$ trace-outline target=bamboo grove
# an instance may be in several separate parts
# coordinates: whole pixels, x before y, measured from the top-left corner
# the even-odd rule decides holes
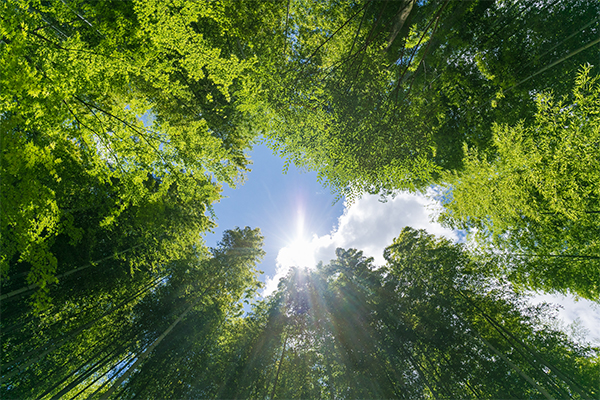
[[[409,0],[165,1],[9,0],[0,3],[0,149],[1,398],[5,399],[214,398],[598,399],[599,349],[575,340],[556,327],[556,314],[551,305],[529,306],[527,291],[570,294],[596,302],[600,300],[600,38],[600,4],[594,0]],[[257,298],[263,239],[260,229],[229,227],[218,246],[209,249],[202,239],[216,225],[212,204],[221,198],[222,185],[242,185],[250,165],[248,151],[261,139],[290,164],[316,171],[323,184],[350,202],[367,193],[389,198],[402,190],[423,192],[434,187],[443,209],[437,219],[446,226],[466,230],[469,245],[454,244],[406,226],[385,250],[385,265],[376,265],[358,249],[337,249],[336,258],[311,270],[293,269],[271,297]]]

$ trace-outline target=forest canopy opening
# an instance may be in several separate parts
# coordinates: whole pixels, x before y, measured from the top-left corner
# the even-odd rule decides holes
[[[557,328],[551,305],[530,306],[526,292],[571,293],[595,303],[600,302],[600,65],[600,3],[595,0],[490,1],[408,0],[168,1],[156,0],[9,0],[0,2],[0,249],[2,358],[0,388],[1,398],[264,398],[451,398],[598,398],[599,348],[577,341]],[[376,263],[359,249],[337,249],[333,261],[318,263],[318,242],[308,239],[308,213],[300,206],[295,228],[281,236],[292,238],[278,261],[291,269],[269,296],[259,298],[265,239],[259,228],[230,228],[213,247],[204,242],[218,222],[213,205],[223,199],[223,186],[241,187],[251,169],[250,150],[262,140],[287,163],[317,174],[318,181],[350,205],[366,194],[391,199],[405,191],[424,194],[433,184],[446,190],[439,221],[449,228],[466,230],[470,249],[413,228],[398,226],[399,236],[386,246],[383,263]],[[259,206],[248,199],[244,212]]]

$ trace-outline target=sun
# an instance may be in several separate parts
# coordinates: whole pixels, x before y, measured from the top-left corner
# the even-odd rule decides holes
[[[306,214],[303,206],[301,203],[296,210],[296,223],[295,236],[289,237],[289,241],[284,247],[280,249],[276,259],[278,266],[286,269],[291,267],[312,268],[316,267],[315,252],[317,249],[317,243],[313,240],[307,240],[305,232]]]
[[[296,239],[288,245],[280,250],[277,260],[281,265],[291,267],[300,267],[313,268],[316,264],[315,262],[314,247],[312,243],[303,239]]]

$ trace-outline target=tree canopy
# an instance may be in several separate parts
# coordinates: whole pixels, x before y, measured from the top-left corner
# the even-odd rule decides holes
[[[256,134],[242,107],[244,94],[249,88],[247,71],[255,61],[241,59],[231,38],[224,43],[223,36],[232,22],[226,15],[235,12],[224,4],[175,2],[71,2],[11,1],[2,4],[1,102],[2,158],[2,254],[0,270],[4,277],[16,268],[27,273],[27,283],[40,288],[39,295],[64,272],[132,248],[145,255],[153,253],[159,257],[151,263],[158,267],[184,249],[196,244],[213,223],[205,214],[219,197],[221,183],[232,185],[241,181],[249,163],[245,154]],[[56,246],[99,246],[107,235],[114,239],[113,245],[97,250],[93,248],[75,264],[58,258]],[[133,269],[137,268],[133,257],[127,255]]]
[[[438,181],[442,170],[460,170],[463,165],[463,143],[486,153],[491,151],[493,123],[510,123],[534,117],[534,94],[552,89],[559,97],[571,90],[576,71],[585,62],[597,63],[599,3],[592,1],[549,1],[540,3],[513,1],[472,1],[468,2],[403,0],[394,2],[364,1],[340,3],[333,1],[291,1],[287,15],[284,46],[280,60],[267,75],[265,109],[272,126],[267,132],[271,145],[291,162],[317,171],[320,178],[336,192],[350,199],[365,193],[389,194],[398,189],[418,190]]]
[[[557,328],[552,305],[530,306],[525,290],[569,293],[598,302],[600,298],[600,251],[597,232],[600,215],[600,86],[598,75],[600,4],[594,0],[347,1],[319,0],[169,1],[9,0],[0,2],[0,332],[2,351],[0,390],[1,398],[264,398],[442,398],[587,399],[598,398],[599,349],[576,341]],[[336,249],[336,259],[308,270],[293,268],[272,296],[259,297],[263,236],[258,228],[231,228],[214,248],[206,247],[203,237],[216,226],[212,204],[221,198],[222,185],[240,185],[250,169],[249,150],[261,139],[290,164],[316,171],[321,182],[350,203],[365,193],[390,197],[402,190],[419,191],[439,185],[443,224],[470,232],[468,245],[454,244],[408,227],[385,249],[385,265],[376,265],[358,249]]]
[[[522,287],[566,293],[570,291],[580,296],[594,301],[600,299],[600,244],[596,234],[600,220],[600,170],[598,166],[600,131],[600,85],[597,77],[591,77],[591,66],[586,66],[579,72],[572,95],[559,100],[549,93],[539,95],[534,119],[529,125],[522,121],[516,125],[498,124],[493,126],[493,156],[488,156],[474,149],[467,149],[464,171],[447,175],[448,201],[441,219],[451,226],[472,230],[479,238],[479,244],[485,247],[486,238],[491,242],[487,245],[504,252],[513,260],[496,273],[505,274]]]

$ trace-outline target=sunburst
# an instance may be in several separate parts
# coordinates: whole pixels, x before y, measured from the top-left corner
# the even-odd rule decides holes
[[[284,266],[294,267],[302,267],[311,268],[315,266],[314,247],[312,243],[303,239],[296,239],[288,245],[280,250],[277,262]]]

